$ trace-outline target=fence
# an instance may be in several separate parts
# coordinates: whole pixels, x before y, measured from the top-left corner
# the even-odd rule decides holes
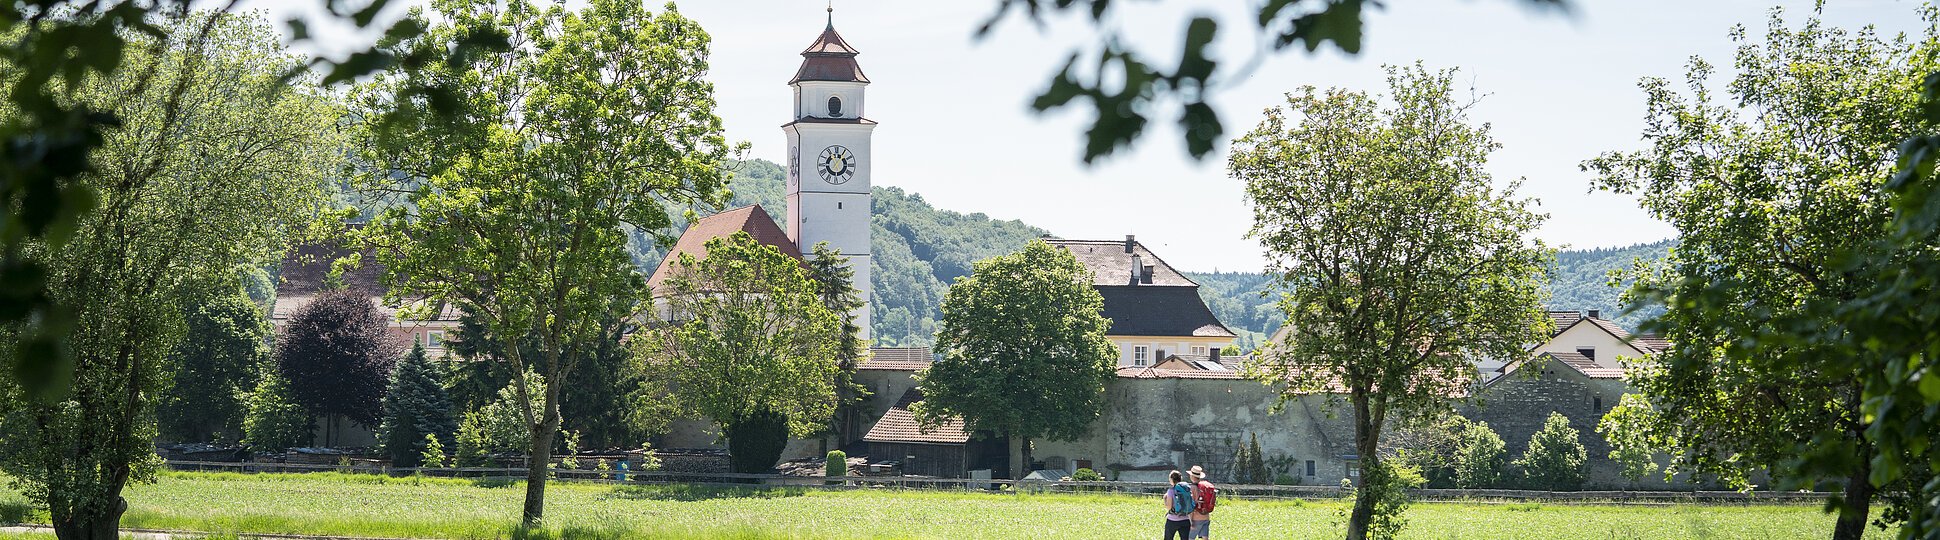
[[[1170,484],[1162,482],[1096,481],[1091,482],[877,476],[812,477],[771,474],[712,473],[569,469],[551,468],[554,478],[574,481],[626,485],[677,485],[741,488],[792,488],[830,490],[868,489],[1032,493],[1103,493],[1159,495]],[[1531,501],[1561,503],[1663,504],[1685,502],[1720,503],[1821,503],[1835,494],[1823,492],[1739,491],[1548,491],[1480,489],[1419,489],[1411,491],[1419,501]],[[168,461],[165,466],[173,470],[254,473],[291,472],[332,472],[402,476],[414,475],[508,481],[524,479],[528,471],[523,468],[419,468],[386,466],[232,462]],[[1242,499],[1333,499],[1351,496],[1351,489],[1334,486],[1244,485],[1220,484],[1220,496]]]

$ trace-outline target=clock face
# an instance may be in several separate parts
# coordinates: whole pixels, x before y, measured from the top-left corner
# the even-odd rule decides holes
[[[848,182],[853,176],[856,169],[856,157],[848,148],[838,145],[833,145],[826,148],[820,153],[818,171],[822,179],[831,184],[838,185]]]

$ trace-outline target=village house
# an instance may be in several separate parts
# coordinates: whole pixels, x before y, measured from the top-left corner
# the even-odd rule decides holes
[[[1586,488],[1674,487],[1655,474],[1634,484],[1619,474],[1619,466],[1608,458],[1610,446],[1596,430],[1597,423],[1625,394],[1634,392],[1624,378],[1624,363],[1641,360],[1668,347],[1668,343],[1655,335],[1633,335],[1616,322],[1602,318],[1599,310],[1580,311],[1549,311],[1556,330],[1549,339],[1532,347],[1528,357],[1512,361],[1488,371],[1474,398],[1460,407],[1464,417],[1485,422],[1505,441],[1505,450],[1512,459],[1524,451],[1531,436],[1540,429],[1551,412],[1562,413],[1578,432],[1587,454]]]
[[[1121,351],[1115,378],[1106,385],[1106,409],[1086,436],[1072,441],[1034,441],[1032,470],[1056,478],[1085,467],[1114,480],[1160,481],[1168,471],[1201,464],[1216,478],[1228,477],[1237,449],[1256,435],[1277,472],[1301,483],[1331,485],[1355,475],[1350,423],[1328,415],[1325,395],[1290,400],[1278,414],[1279,388],[1239,377],[1240,358],[1220,355],[1220,348],[1231,344],[1235,335],[1214,316],[1199,296],[1197,285],[1129,235],[1123,242],[1045,238],[1046,242],[1069,251],[1094,274],[1093,285],[1103,298],[1103,315],[1113,321],[1106,334]],[[976,437],[952,425],[924,434],[907,415],[907,405],[919,399],[912,374],[928,365],[929,355],[903,355],[894,361],[879,355],[860,365],[857,377],[879,395],[894,396],[895,406],[884,409],[864,438],[871,460],[905,460],[905,472],[946,477],[1005,476],[1022,453],[1017,443]]]

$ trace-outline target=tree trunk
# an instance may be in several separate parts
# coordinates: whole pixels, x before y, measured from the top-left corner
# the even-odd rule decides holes
[[[542,525],[544,509],[545,488],[551,462],[553,434],[557,432],[557,422],[550,419],[533,428],[529,452],[526,493],[521,523],[528,528]],[[553,403],[547,403],[548,408],[554,407]],[[557,415],[547,415],[552,418]]]
[[[1033,459],[1031,445],[1031,441],[1029,437],[1020,437],[1021,467],[1022,473],[1016,478],[1021,481],[1032,472],[1032,467]]]
[[[1844,499],[1840,507],[1839,515],[1832,538],[1836,540],[1861,540],[1865,532],[1870,516],[1870,505],[1875,489],[1870,483],[1871,461],[1862,459],[1859,468],[1849,477],[1844,490]]]
[[[1368,526],[1374,512],[1375,498],[1364,496],[1367,486],[1367,472],[1371,466],[1378,466],[1379,461],[1378,448],[1378,428],[1373,425],[1367,397],[1364,392],[1354,392],[1351,398],[1353,407],[1355,431],[1355,444],[1360,472],[1356,495],[1347,528],[1347,540],[1366,540],[1368,531]]]
[[[120,538],[118,527],[120,518],[127,508],[126,500],[117,494],[113,496],[114,504],[112,508],[99,514],[89,515],[53,515],[52,524],[56,537],[60,540],[116,540]]]

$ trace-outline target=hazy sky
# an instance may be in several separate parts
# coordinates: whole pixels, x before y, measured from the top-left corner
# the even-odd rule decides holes
[[[858,60],[871,81],[866,116],[881,123],[874,134],[874,182],[916,193],[939,208],[1025,221],[1062,237],[1108,239],[1134,233],[1170,263],[1186,270],[1258,270],[1264,263],[1257,243],[1244,237],[1252,221],[1241,183],[1224,175],[1225,142],[1203,162],[1186,155],[1169,110],[1161,110],[1138,145],[1088,167],[1080,159],[1087,114],[1078,110],[1038,116],[1026,106],[1073,47],[1095,38],[1091,26],[1066,17],[1040,29],[1014,14],[987,40],[974,39],[974,30],[994,9],[996,1],[839,0],[835,3],[834,26],[861,54]],[[1424,0],[1395,3],[1368,16],[1362,54],[1350,57],[1329,49],[1310,55],[1298,50],[1267,57],[1249,77],[1227,87],[1214,98],[1230,137],[1252,129],[1263,109],[1284,103],[1284,93],[1306,85],[1384,91],[1383,65],[1424,61],[1430,68],[1461,67],[1458,79],[1483,96],[1471,120],[1490,123],[1501,147],[1488,163],[1499,184],[1523,178],[1521,194],[1537,198],[1549,218],[1539,235],[1552,244],[1578,248],[1623,245],[1669,238],[1675,231],[1645,214],[1630,197],[1592,191],[1578,163],[1601,152],[1638,148],[1644,103],[1636,82],[1647,75],[1680,79],[1691,56],[1702,56],[1728,73],[1735,45],[1727,37],[1732,25],[1742,24],[1761,37],[1774,0],[1577,0],[1570,15],[1528,10],[1517,0]],[[714,38],[711,75],[730,139],[752,143],[752,156],[780,162],[787,156],[780,125],[792,119],[788,81],[825,22],[824,0],[710,0],[680,2],[680,12],[701,22]],[[1184,23],[1192,13],[1220,16],[1223,74],[1252,56],[1258,36],[1243,9],[1254,2],[1171,1],[1123,2],[1117,21],[1130,42],[1162,66],[1175,60]],[[1882,34],[1916,31],[1922,25],[1915,2],[1890,0],[1832,1],[1824,9],[1827,23],[1852,28],[1874,23]],[[325,25],[311,25],[323,39],[302,48],[331,56],[369,41]],[[319,1],[260,0],[243,5],[267,8],[278,21]],[[1811,2],[1783,2],[1793,25],[1810,13]]]

